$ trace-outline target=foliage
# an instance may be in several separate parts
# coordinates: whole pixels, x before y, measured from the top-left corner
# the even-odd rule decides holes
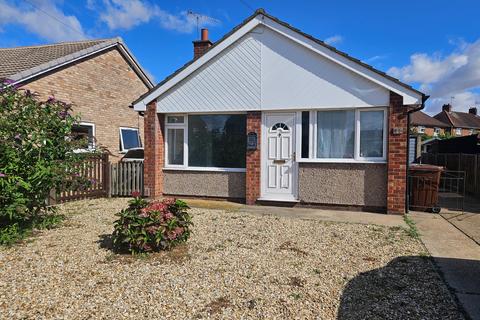
[[[63,186],[75,188],[83,186],[86,182],[81,179],[74,165],[81,159],[82,155],[74,152],[79,142],[72,135],[72,127],[78,123],[78,119],[70,115],[71,106],[52,97],[45,101],[39,101],[38,96],[28,90],[19,89],[2,80],[0,86],[0,218],[8,217],[12,221],[27,219],[47,210],[46,200],[51,190]]]
[[[34,216],[29,219],[13,222],[9,219],[5,219],[4,221],[0,223],[0,245],[7,246],[11,245],[27,237],[31,234],[34,229],[40,230],[45,229],[51,229],[57,226],[64,219],[63,215],[54,214],[48,213],[50,214]]]
[[[416,239],[419,239],[420,235],[416,226],[416,224],[409,216],[405,214],[404,216],[404,220],[408,227],[408,229],[406,230],[409,236]]]
[[[57,222],[58,216],[53,214],[54,208],[48,206],[47,200],[52,190],[85,188],[94,182],[80,176],[77,164],[85,155],[73,152],[84,142],[77,139],[72,133],[73,126],[78,124],[78,118],[71,115],[71,105],[57,100],[53,96],[44,101],[40,101],[39,96],[31,91],[18,88],[10,81],[0,79],[0,244],[9,244],[30,234],[33,228],[47,228]]]
[[[116,214],[119,218],[114,224],[113,241],[115,248],[122,250],[126,250],[134,254],[170,249],[179,243],[186,242],[190,235],[190,228],[192,225],[191,217],[187,211],[189,208],[186,203],[180,200],[172,199],[166,199],[162,201],[149,202],[141,198],[136,194],[133,200],[129,201],[129,207]]]

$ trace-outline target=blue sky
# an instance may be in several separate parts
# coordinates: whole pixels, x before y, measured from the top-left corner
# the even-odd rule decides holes
[[[271,14],[359,59],[364,61],[422,90],[432,96],[426,110],[431,113],[438,111],[443,103],[452,101],[456,110],[464,110],[476,103],[480,105],[480,28],[478,23],[479,1],[413,0],[392,1],[378,0],[323,1],[239,0],[220,1],[216,0],[64,0],[0,0],[0,47],[31,45],[90,38],[122,37],[143,66],[158,82],[192,58],[192,41],[198,37],[195,19],[189,15],[189,11],[199,14],[201,25],[209,28],[211,40],[215,41],[251,14],[255,8],[263,7]]]

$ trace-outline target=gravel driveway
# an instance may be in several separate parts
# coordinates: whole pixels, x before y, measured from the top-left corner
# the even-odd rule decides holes
[[[196,319],[204,318],[299,319],[437,319],[463,319],[447,289],[425,255],[423,246],[400,229],[368,225],[329,223],[305,219],[250,215],[246,213],[206,209],[192,209],[194,223],[193,234],[187,245],[179,247],[170,252],[138,257],[116,255],[109,249],[114,213],[126,206],[127,199],[100,199],[65,204],[62,210],[67,214],[67,219],[60,228],[39,233],[32,240],[9,249],[0,249],[0,318],[71,319],[107,319],[142,318]]]

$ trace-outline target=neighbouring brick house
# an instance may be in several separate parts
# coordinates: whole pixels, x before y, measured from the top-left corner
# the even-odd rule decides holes
[[[406,212],[408,125],[409,113],[422,108],[427,96],[407,85],[290,26],[260,9],[216,43],[209,42],[207,30],[202,31],[202,39],[194,42],[194,59],[133,102],[135,110],[145,112],[145,158],[144,163],[145,189],[150,196],[175,195],[241,199],[248,204],[280,202],[376,209],[392,213]]]
[[[411,131],[417,134],[423,134],[432,137],[436,137],[445,133],[445,130],[451,127],[447,124],[434,118],[421,111],[417,111],[412,113],[410,117]]]
[[[8,48],[0,48],[0,78],[12,79],[14,83],[39,94],[41,99],[46,99],[51,96],[63,101],[73,104],[73,113],[81,116],[81,124],[74,129],[77,136],[88,138],[88,144],[83,151],[87,151],[101,146],[107,148],[111,155],[111,161],[118,161],[129,148],[142,146],[140,138],[143,134],[143,117],[131,108],[131,101],[154,86],[152,82],[131,53],[120,37],[111,39],[91,40],[35,46]]]
[[[453,136],[466,136],[471,135],[476,133],[480,133],[480,117],[478,114],[478,109],[475,107],[470,108],[468,113],[466,112],[456,112],[452,110],[452,106],[450,104],[446,104],[442,106],[442,111],[434,116],[434,118],[446,124],[447,124],[446,132],[450,133]]]

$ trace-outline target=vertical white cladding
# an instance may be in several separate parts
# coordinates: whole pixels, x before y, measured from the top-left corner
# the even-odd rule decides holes
[[[345,68],[267,27],[259,25],[190,75],[159,97],[157,105],[157,111],[167,113],[220,112],[256,110],[276,110],[316,108],[338,108],[384,106],[388,105],[389,93],[387,89]]]

